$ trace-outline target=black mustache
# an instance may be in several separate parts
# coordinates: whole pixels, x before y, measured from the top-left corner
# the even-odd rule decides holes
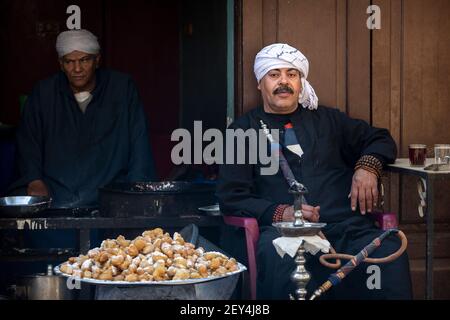
[[[294,94],[294,93],[293,89],[288,86],[282,86],[278,87],[275,91],[274,89],[273,94],[287,93]]]

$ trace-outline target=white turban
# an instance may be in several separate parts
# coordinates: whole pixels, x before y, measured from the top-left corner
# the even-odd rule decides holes
[[[299,97],[299,103],[305,108],[312,110],[317,109],[318,105],[318,98],[313,88],[306,79],[308,75],[309,67],[309,63],[306,57],[298,50],[287,44],[277,43],[264,47],[256,56],[254,66],[254,72],[258,82],[271,70],[283,68],[293,68],[299,70],[301,74],[302,91]]]
[[[65,31],[59,34],[56,41],[56,48],[58,55],[60,58],[74,51],[78,51],[90,54],[97,54],[100,50],[100,46],[96,36],[87,30],[71,30],[69,31]]]

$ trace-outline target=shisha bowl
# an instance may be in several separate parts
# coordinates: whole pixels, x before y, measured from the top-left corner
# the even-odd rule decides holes
[[[326,223],[315,223],[305,222],[301,225],[296,226],[293,222],[278,222],[272,224],[280,233],[284,237],[294,237],[309,236],[313,236],[318,234],[322,228],[326,226]]]

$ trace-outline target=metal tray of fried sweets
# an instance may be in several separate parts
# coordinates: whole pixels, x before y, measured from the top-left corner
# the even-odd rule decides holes
[[[67,278],[76,283],[84,283],[96,286],[96,299],[103,300],[140,300],[153,299],[172,300],[187,299],[216,300],[229,299],[235,290],[241,272],[247,270],[245,266],[235,260],[232,268],[222,269],[223,273],[218,275],[210,275],[206,277],[194,278],[189,277],[178,280],[146,281],[103,280],[88,278],[82,278],[62,272],[66,268],[61,268],[67,261],[54,268],[55,273]],[[180,235],[188,242],[192,243],[196,248],[202,247],[206,254],[211,254],[220,256],[230,259],[228,254],[198,234],[198,227],[192,224],[187,226],[180,231]]]

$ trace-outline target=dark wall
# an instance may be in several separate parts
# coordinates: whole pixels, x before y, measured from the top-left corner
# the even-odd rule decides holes
[[[150,1],[137,0],[133,1],[111,1],[105,3],[105,47],[107,54],[104,62],[111,67],[132,74],[138,85],[148,118],[153,151],[159,176],[162,179],[168,175],[172,168],[172,164],[170,156],[173,144],[170,140],[171,132],[179,126],[179,117],[180,95],[179,91],[180,73],[180,47],[179,43],[180,17],[180,0]]]
[[[182,38],[182,87],[181,94],[182,104],[181,109],[182,119],[181,123],[184,128],[191,129],[194,120],[203,120],[203,129],[212,128],[225,129],[226,125],[227,93],[227,33],[226,0],[183,0],[182,5],[182,19],[183,23]]]

